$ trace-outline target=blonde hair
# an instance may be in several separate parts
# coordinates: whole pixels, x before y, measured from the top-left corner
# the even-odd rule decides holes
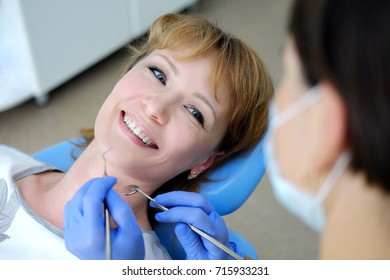
[[[231,103],[231,117],[228,121],[227,132],[218,149],[226,152],[225,157],[229,157],[254,145],[264,135],[266,128],[269,102],[274,92],[273,84],[263,64],[255,52],[239,39],[222,31],[219,27],[198,16],[192,15],[167,14],[157,19],[151,27],[147,42],[139,49],[132,48],[133,54],[127,72],[137,63],[156,49],[179,49],[184,47],[191,48],[190,54],[182,59],[191,59],[206,54],[211,51],[217,51],[217,58],[211,76],[215,92],[221,80],[227,78],[231,87],[229,91]]]
[[[261,60],[251,48],[237,38],[224,32],[220,28],[199,16],[191,15],[167,14],[157,19],[151,27],[147,41],[139,48],[131,47],[132,54],[126,71],[128,71],[144,58],[156,49],[190,49],[190,53],[182,59],[192,59],[213,51],[217,53],[217,57],[211,73],[211,79],[216,95],[219,82],[224,79],[228,80],[230,87],[229,92],[218,94],[230,94],[231,110],[226,133],[218,147],[218,151],[224,151],[224,156],[218,157],[213,167],[208,172],[238,153],[246,151],[255,145],[262,137],[266,131],[269,102],[274,92],[273,84]],[[193,180],[187,180],[188,173],[179,175],[166,183],[157,191],[160,193],[176,189],[196,191],[200,182],[206,180],[207,174],[205,172]]]

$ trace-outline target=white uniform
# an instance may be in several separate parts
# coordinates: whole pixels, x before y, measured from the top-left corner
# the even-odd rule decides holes
[[[48,222],[34,212],[23,199],[15,183],[18,180],[26,176],[50,170],[57,170],[53,166],[36,160],[30,156],[13,148],[2,145],[0,145],[0,259],[6,259],[10,260],[21,259],[25,260],[30,259],[48,260],[51,259],[78,259],[66,249],[63,237],[63,231]],[[145,246],[145,259],[171,259],[166,250],[160,243],[159,239],[156,234],[152,231],[143,230],[143,234]]]

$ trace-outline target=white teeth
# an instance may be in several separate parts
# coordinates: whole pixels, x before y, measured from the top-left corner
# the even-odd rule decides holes
[[[136,126],[134,122],[129,122],[131,121],[127,122],[127,123],[132,130],[133,130],[137,127]]]
[[[147,137],[143,131],[138,127],[137,126],[129,117],[125,115],[123,119],[124,121],[132,132],[136,135],[147,145],[152,147],[156,145],[151,145],[153,144],[149,137]]]
[[[137,136],[141,136],[140,135],[142,131],[140,128],[137,127],[133,130],[133,134],[134,132]]]

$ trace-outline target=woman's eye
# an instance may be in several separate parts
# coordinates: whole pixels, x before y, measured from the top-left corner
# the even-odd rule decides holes
[[[154,66],[147,67],[149,68],[149,69],[158,80],[165,86],[166,84],[166,76],[164,72],[158,68]]]
[[[185,105],[184,107],[191,113],[196,120],[200,123],[203,128],[204,126],[204,118],[201,112],[197,109],[191,106],[189,106]]]

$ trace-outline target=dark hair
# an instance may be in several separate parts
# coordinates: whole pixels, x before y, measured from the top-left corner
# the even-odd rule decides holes
[[[289,32],[294,39],[307,81],[313,85],[326,78],[338,89],[346,107],[348,123],[347,132],[348,144],[352,154],[352,170],[364,172],[368,182],[380,185],[385,192],[390,192],[390,174],[389,170],[390,152],[390,18],[390,1],[370,0],[298,0],[294,4],[289,26]]]

